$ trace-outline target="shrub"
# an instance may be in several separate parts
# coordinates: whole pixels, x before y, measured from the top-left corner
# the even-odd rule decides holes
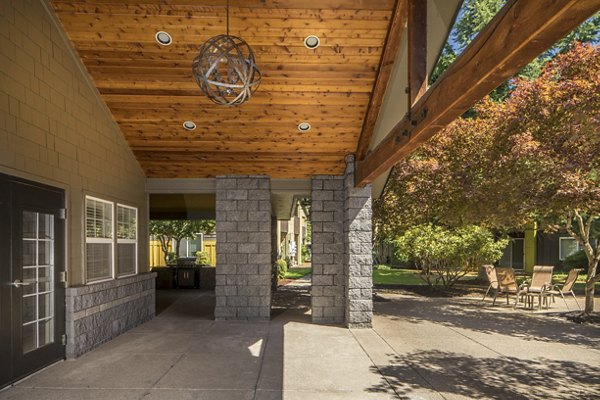
[[[303,244],[301,248],[302,260],[306,261],[310,261],[312,255],[307,244]]]
[[[395,241],[396,246],[395,253],[396,257],[402,261],[414,263],[421,272],[421,276],[429,286],[440,284],[446,287],[451,287],[462,277],[470,271],[476,271],[482,264],[496,262],[502,255],[502,250],[508,245],[506,240],[495,241],[491,232],[483,227],[471,225],[455,229],[449,229],[429,224],[413,226]]]
[[[210,258],[208,253],[204,251],[197,251],[196,254],[196,259],[195,264],[201,266],[209,265],[210,261]]]
[[[582,268],[587,269],[588,265],[588,260],[584,250],[580,250],[566,257],[563,261],[563,269],[568,270],[575,268]]]
[[[288,265],[286,261],[282,259],[278,259],[276,262],[277,268],[277,279],[280,280],[284,278],[286,273],[288,269]]]

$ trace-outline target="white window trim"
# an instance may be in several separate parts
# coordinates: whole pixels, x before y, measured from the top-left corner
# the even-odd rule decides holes
[[[112,201],[107,200],[100,198],[86,195],[84,199],[84,208],[85,212],[83,220],[84,242],[84,253],[83,251],[85,285],[97,284],[117,279],[125,278],[139,274],[138,261],[138,239],[139,235],[138,212],[138,208]],[[87,238],[87,201],[88,199],[111,205],[111,238]],[[98,243],[111,244],[111,249],[112,253],[110,269],[110,276],[93,279],[88,279],[87,260],[87,243]],[[135,211],[135,219],[136,239],[119,239],[116,232],[118,213],[118,207],[128,208]],[[135,272],[121,275],[117,275],[117,257],[118,243],[131,244],[135,244]]]
[[[117,278],[124,278],[136,275],[138,274],[138,233],[138,208],[130,206],[119,203],[118,202],[115,208],[116,216],[118,216],[118,207],[126,208],[135,211],[135,239],[119,239],[115,231],[116,243],[129,244],[135,244],[135,249],[134,253],[135,257],[134,264],[134,272],[126,274],[118,275],[116,271],[116,266],[118,261],[115,257],[115,271],[114,273]]]
[[[575,238],[568,236],[562,236],[564,237],[559,237],[559,260],[562,261],[569,256],[564,256],[562,250],[563,246],[562,245],[562,241],[565,240],[570,240],[575,241],[576,245],[576,252],[581,250],[582,249],[580,244]]]

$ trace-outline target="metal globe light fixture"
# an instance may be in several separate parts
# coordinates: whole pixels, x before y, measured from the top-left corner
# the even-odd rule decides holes
[[[192,73],[202,92],[212,101],[217,104],[232,106],[241,104],[250,99],[260,84],[262,76],[256,64],[254,53],[246,41],[238,37],[229,35],[229,0],[227,0],[227,33],[210,38],[202,45],[199,54],[192,62]]]

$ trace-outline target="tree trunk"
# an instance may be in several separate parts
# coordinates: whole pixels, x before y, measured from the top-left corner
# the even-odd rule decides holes
[[[597,266],[600,260],[600,249],[597,241],[595,241],[596,249],[592,245],[592,241],[590,237],[593,222],[597,217],[592,214],[586,215],[581,213],[577,210],[572,210],[567,214],[566,231],[581,244],[588,260],[588,266],[587,277],[585,287],[585,293],[586,299],[585,304],[584,315],[590,315],[594,310],[594,300],[595,284],[598,280],[596,276]],[[578,232],[574,231],[572,225],[574,218],[577,222]]]
[[[595,284],[592,282],[588,282],[587,284],[586,282],[585,293],[585,305],[584,314],[588,315],[592,313],[594,310],[594,304]]]
[[[176,239],[175,242],[175,259],[177,260],[179,258],[179,254],[181,239]]]
[[[585,286],[585,303],[584,314],[587,315],[591,314],[594,310],[594,303],[595,287],[596,279],[594,279],[596,275],[597,269],[598,261],[594,259],[589,260],[588,273]]]
[[[165,239],[164,237],[158,237],[158,239],[160,243],[162,252],[163,252],[163,257],[165,262],[165,266],[168,266],[168,243]]]

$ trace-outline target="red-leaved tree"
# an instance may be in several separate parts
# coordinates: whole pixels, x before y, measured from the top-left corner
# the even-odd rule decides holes
[[[394,236],[409,226],[420,223],[437,222],[447,225],[479,224],[497,228],[520,228],[533,221],[560,225],[581,244],[588,259],[585,314],[593,312],[594,283],[600,280],[597,269],[600,258],[599,238],[592,236],[592,226],[600,217],[600,46],[575,44],[571,50],[548,63],[539,77],[532,80],[516,79],[511,82],[512,93],[503,103],[485,99],[475,107],[477,117],[470,119],[458,119],[445,130],[397,165],[384,195],[376,204],[376,225],[379,233]]]

